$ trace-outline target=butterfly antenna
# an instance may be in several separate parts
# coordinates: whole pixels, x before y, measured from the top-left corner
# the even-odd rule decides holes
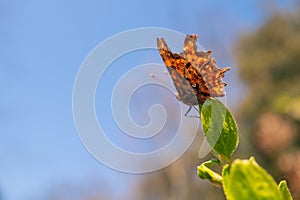
[[[151,72],[150,77],[156,80],[160,83],[166,87],[171,91],[172,91],[177,98],[178,94],[177,92],[174,92],[173,88],[167,83],[164,81],[156,77],[154,73],[153,75]],[[166,72],[168,73],[167,70]],[[165,72],[164,73],[165,75]]]

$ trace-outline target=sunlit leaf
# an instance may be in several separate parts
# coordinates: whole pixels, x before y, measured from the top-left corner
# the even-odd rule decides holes
[[[207,141],[213,149],[220,157],[220,158],[224,157],[230,159],[231,155],[235,150],[238,144],[238,137],[237,126],[235,121],[233,117],[229,111],[219,100],[212,98],[206,100],[201,109],[201,117],[203,130]]]
[[[198,175],[201,179],[205,179],[210,181],[215,184],[219,186],[221,186],[222,182],[222,177],[217,173],[212,170],[211,169],[212,165],[216,164],[219,165],[220,163],[220,161],[218,160],[211,160],[206,162],[205,162],[200,165],[199,165],[197,169]]]
[[[288,190],[285,184],[283,182],[278,186],[272,177],[261,167],[257,164],[253,157],[248,160],[242,160],[238,159],[234,161],[231,165],[224,166],[222,176],[223,174],[223,186],[225,194],[228,200],[283,200],[287,200],[291,199],[291,196],[288,196]]]
[[[281,193],[284,200],[291,200],[293,199],[287,185],[287,182],[284,180],[280,182],[278,187]]]

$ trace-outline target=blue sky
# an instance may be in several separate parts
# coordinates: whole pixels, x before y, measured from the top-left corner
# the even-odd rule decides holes
[[[123,187],[128,184],[118,180],[135,180],[136,176],[120,173],[103,166],[88,153],[80,142],[73,122],[72,109],[72,90],[77,71],[84,59],[95,46],[107,38],[122,31],[134,28],[151,26],[169,28],[185,33],[197,33],[200,37],[199,42],[206,48],[212,50],[220,66],[232,66],[231,78],[226,79],[229,84],[238,83],[237,72],[231,52],[235,41],[240,35],[256,28],[268,17],[267,10],[258,0],[250,1],[222,1],[218,0],[210,1],[126,1],[120,2],[112,0],[108,1],[63,1],[57,0],[47,1],[27,0],[29,1],[12,0],[8,1],[2,0],[0,4],[0,89],[1,93],[0,104],[0,192],[4,200],[33,199],[39,199],[43,198],[60,186],[71,185],[83,185],[88,188],[89,183],[96,181],[100,188],[113,190],[117,187]],[[231,87],[228,91],[229,104],[233,107],[238,101],[241,87]],[[293,1],[276,1],[273,5],[279,9],[290,9]],[[134,62],[135,57],[131,56],[127,63]]]

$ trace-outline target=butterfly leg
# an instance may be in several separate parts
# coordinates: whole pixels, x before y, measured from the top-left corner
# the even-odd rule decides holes
[[[197,107],[193,106],[193,107],[199,114],[199,109]]]
[[[188,116],[187,115],[191,110],[192,108],[191,105],[184,115],[184,116]]]
[[[194,118],[201,118],[198,116],[188,116],[188,114],[191,110],[193,108],[197,110],[195,107],[190,106],[188,110],[186,112],[184,116]]]

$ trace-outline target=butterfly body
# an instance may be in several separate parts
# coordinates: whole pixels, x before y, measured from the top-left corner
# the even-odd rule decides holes
[[[176,96],[178,100],[191,107],[196,105],[203,104],[206,99],[210,97],[221,97],[225,95],[225,92],[223,90],[226,85],[222,80],[226,71],[230,70],[230,66],[222,69],[218,68],[214,59],[211,55],[211,51],[204,52],[197,50],[196,42],[199,36],[196,35],[187,35],[185,39],[184,44],[183,52],[179,53],[172,53],[167,44],[163,38],[157,38],[157,44],[159,52],[169,72],[178,94]]]

